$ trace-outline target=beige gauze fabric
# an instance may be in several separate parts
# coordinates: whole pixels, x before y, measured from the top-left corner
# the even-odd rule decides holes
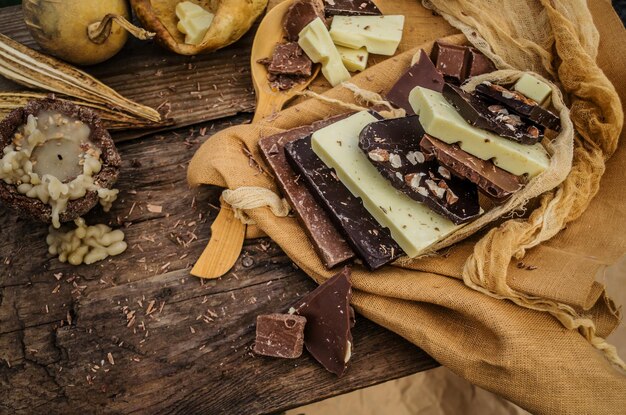
[[[584,214],[598,188],[605,161],[616,148],[622,121],[621,105],[613,87],[595,64],[598,37],[585,4],[577,1],[554,7],[529,0],[492,1],[474,0],[461,14],[458,1],[443,2],[464,18],[490,22],[490,31],[510,30],[512,18],[539,26],[529,32],[511,30],[512,46],[538,57],[541,64],[528,65],[523,62],[539,62],[533,57],[514,61],[495,44],[490,55],[498,54],[500,69],[519,68],[557,77],[570,103],[571,117],[579,134],[574,142],[572,170],[563,183],[527,208],[534,209],[527,219],[502,220],[488,232],[475,234],[431,257],[399,262],[372,273],[359,266],[353,267],[354,305],[359,313],[408,339],[470,382],[497,393],[536,413],[613,413],[626,406],[626,377],[597,350],[607,346],[601,342],[619,323],[619,314],[594,276],[626,251],[626,212],[623,202],[625,181],[621,169],[626,161],[626,151],[620,147],[601,192]],[[316,121],[343,111],[336,106],[311,99],[256,124],[233,127],[214,135],[198,151],[190,164],[188,178],[191,185],[211,184],[234,189],[246,186],[262,187],[279,192],[258,151],[258,138]],[[333,274],[324,268],[295,217],[276,217],[269,208],[245,209],[246,214],[289,255],[294,262],[319,283]],[[595,16],[603,20],[600,30],[604,44],[601,55],[614,82],[620,82],[620,93],[626,92],[622,79],[626,78],[626,59],[620,51],[626,39],[622,26],[610,10],[610,3],[598,2]],[[361,88],[377,92],[385,92],[408,67],[415,49],[386,60],[352,79]],[[406,9],[407,27],[420,31],[411,38],[445,31],[437,20],[430,20],[416,1]],[[324,96],[355,104],[353,92],[340,86],[327,92]],[[490,37],[473,26],[466,34],[479,47],[478,32],[491,44],[501,36]],[[380,2],[381,10],[386,14],[400,2]],[[535,46],[530,45],[538,32],[545,37]],[[441,9],[441,13],[453,16],[453,11]],[[611,66],[606,58],[616,53]],[[578,32],[581,27],[596,35]],[[358,338],[353,351],[358,354]],[[572,329],[581,327],[583,335]],[[433,42],[422,45],[428,50]],[[522,265],[536,266],[533,271]],[[574,11],[575,17],[563,17]],[[516,10],[512,16],[506,10]]]

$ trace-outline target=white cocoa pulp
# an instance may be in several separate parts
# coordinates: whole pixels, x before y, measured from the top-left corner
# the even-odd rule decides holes
[[[52,207],[52,223],[55,229],[60,227],[59,215],[65,211],[69,201],[84,197],[88,191],[96,191],[103,209],[107,212],[117,197],[118,190],[102,188],[94,179],[102,167],[101,150],[89,140],[90,127],[81,121],[66,116],[57,112],[43,111],[36,116],[29,115],[26,124],[19,127],[13,138],[12,143],[4,148],[0,162],[0,178],[9,184],[15,185],[19,193],[32,198],[36,198]]]
[[[79,218],[75,220],[77,228],[67,232],[63,232],[51,226],[46,241],[49,247],[49,253],[58,257],[59,261],[64,262],[68,262],[73,265],[87,264],[88,265],[105,259],[110,256],[115,256],[120,254],[126,250],[127,246],[124,234],[121,230],[113,230],[106,225],[102,224],[88,226],[83,218]]]

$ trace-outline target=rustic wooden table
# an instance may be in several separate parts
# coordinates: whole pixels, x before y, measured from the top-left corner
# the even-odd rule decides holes
[[[266,239],[245,242],[244,251],[234,268],[224,278],[205,282],[189,275],[190,268],[207,243],[221,188],[205,187],[191,192],[186,185],[186,166],[197,148],[216,131],[251,120],[254,103],[248,62],[253,30],[245,38],[225,50],[205,56],[189,57],[175,56],[150,43],[130,42],[123,52],[109,62],[87,70],[123,94],[160,110],[176,120],[177,129],[121,143],[137,134],[116,134],[124,164],[118,184],[120,199],[108,215],[98,210],[86,216],[89,223],[104,221],[124,229],[130,248],[122,255],[93,266],[71,267],[46,255],[46,226],[18,218],[0,209],[0,413],[201,413],[255,414],[276,412],[435,367],[437,363],[414,345],[360,317],[354,330],[355,351],[349,371],[341,380],[327,372],[306,353],[294,361],[257,357],[251,353],[256,315],[282,310],[316,285],[273,243]],[[34,45],[23,24],[19,6],[0,9],[0,31],[21,42]],[[0,91],[22,88],[0,78]]]

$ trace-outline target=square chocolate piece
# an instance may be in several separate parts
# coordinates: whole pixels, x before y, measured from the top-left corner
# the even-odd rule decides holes
[[[439,42],[435,42],[431,54],[431,59],[437,68],[442,74],[447,81],[458,85],[464,82],[467,76],[469,64],[470,56],[468,47]]]
[[[492,72],[496,70],[496,68],[492,61],[483,54],[476,48],[470,47],[468,52],[469,54],[469,67],[467,73],[467,78],[483,74]]]
[[[257,316],[256,339],[253,351],[257,354],[267,356],[293,359],[301,356],[303,350],[304,338],[304,329],[306,322],[306,318],[302,316],[287,314],[271,314]]]

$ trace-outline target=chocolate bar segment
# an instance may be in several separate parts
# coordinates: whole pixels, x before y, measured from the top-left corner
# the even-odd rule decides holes
[[[434,44],[431,54],[431,59],[437,70],[439,70],[447,81],[456,84],[460,84],[464,82],[467,76],[467,70],[469,63],[470,55],[467,47],[439,42],[439,41]]]
[[[327,268],[331,268],[350,260],[354,257],[354,253],[330,220],[324,210],[316,201],[298,175],[292,170],[285,157],[284,148],[286,143],[305,137],[316,130],[332,123],[344,117],[343,115],[317,122],[311,125],[301,127],[260,139],[259,144],[261,152],[274,174],[276,181],[284,196],[289,202],[303,226],[322,261]]]
[[[446,99],[470,125],[493,132],[501,137],[505,137],[520,143],[530,145],[535,144],[543,138],[543,128],[530,123],[516,114],[510,113],[503,105],[497,104],[489,104],[481,99],[478,95],[465,92],[458,87],[450,84],[446,84],[443,89],[443,95]]]
[[[468,65],[467,78],[483,74],[492,72],[496,70],[496,68],[492,61],[483,54],[477,49],[472,47],[468,47],[469,60]]]
[[[407,115],[415,115],[413,109],[408,100],[409,95],[412,89],[418,86],[441,92],[445,83],[442,75],[436,68],[424,50],[420,50],[418,59],[398,80],[387,93],[386,98],[392,103],[400,108],[405,109]]]
[[[271,314],[257,316],[256,335],[256,340],[253,349],[254,353],[261,355],[267,356],[293,359],[301,356],[303,349],[305,324],[308,320],[304,317],[299,315],[283,314]]]
[[[289,8],[284,18],[283,24],[287,39],[291,41],[297,42],[299,35],[303,28],[318,17],[325,23],[324,4],[321,0],[296,0]]]
[[[369,124],[362,131],[359,138],[359,146],[366,154],[370,161],[393,186],[415,200],[425,204],[432,210],[449,219],[456,224],[467,222],[481,213],[476,185],[452,175],[446,168],[441,166],[435,161],[427,161],[421,151],[419,142],[424,132],[417,115],[409,117],[385,120]]]
[[[426,134],[424,134],[420,142],[420,147],[424,155],[427,160],[436,159],[440,164],[448,169],[455,175],[476,184],[485,194],[498,201],[502,201],[523,187],[525,181],[522,177],[514,175],[496,166],[491,162],[480,159],[462,150],[456,145],[451,145],[437,139]]]
[[[560,118],[548,110],[542,107],[535,101],[525,96],[517,91],[510,90],[502,86],[486,81],[476,86],[475,92],[480,95],[496,101],[519,114],[528,117],[529,120],[541,126],[555,131],[559,131],[561,126]]]
[[[377,269],[403,255],[403,251],[391,237],[389,231],[381,226],[365,208],[360,200],[354,196],[339,180],[332,169],[327,167],[312,150],[310,136],[305,138],[288,143],[285,147],[287,158],[294,168],[301,176],[300,180],[304,181],[320,203],[324,207],[335,224],[343,233],[352,248],[362,260],[365,266],[371,270]]]
[[[307,323],[305,327],[304,343],[311,355],[329,371],[340,377],[344,374],[352,354],[353,342],[351,330],[354,324],[354,313],[350,305],[352,293],[350,277],[351,273],[350,268],[345,267],[342,271],[322,284],[298,302],[291,311],[306,318]]]
[[[382,15],[381,11],[377,7],[372,0],[324,0],[325,12],[327,16],[342,15],[360,16],[371,15]]]

